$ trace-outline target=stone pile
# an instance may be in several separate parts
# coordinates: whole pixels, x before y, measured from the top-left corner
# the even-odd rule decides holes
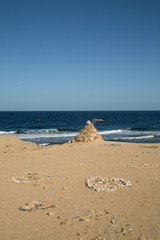
[[[71,142],[74,143],[89,142],[96,142],[103,141],[102,137],[100,135],[97,130],[90,121],[89,122],[88,120],[86,125],[80,132]]]

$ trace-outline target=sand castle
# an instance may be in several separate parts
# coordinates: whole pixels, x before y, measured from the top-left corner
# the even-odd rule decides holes
[[[97,130],[89,120],[88,120],[85,127],[81,130],[79,134],[70,142],[74,143],[89,142],[94,142],[103,141],[102,137],[101,136],[98,132]]]

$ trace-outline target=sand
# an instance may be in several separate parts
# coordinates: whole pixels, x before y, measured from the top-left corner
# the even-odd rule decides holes
[[[104,141],[94,143],[67,144],[44,147],[40,147],[32,143],[23,142],[17,137],[10,136],[6,137],[0,137],[0,204],[0,240],[25,240],[29,239],[38,240],[92,240],[96,239],[117,240],[160,240],[160,144],[141,144],[108,142]],[[113,191],[103,191],[104,189],[115,187],[114,183],[119,184]],[[126,186],[123,180],[132,184]],[[88,179],[91,187],[86,185]],[[96,191],[98,187],[102,191]]]

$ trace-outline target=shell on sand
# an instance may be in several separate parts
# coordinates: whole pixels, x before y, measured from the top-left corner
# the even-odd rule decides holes
[[[95,177],[91,177],[86,179],[85,182],[86,186],[98,192],[102,191],[103,192],[109,192],[117,190],[118,188],[132,186],[131,182],[121,178],[116,178],[112,177],[108,178],[97,176]]]
[[[97,130],[90,121],[89,122],[88,120],[86,125],[80,132],[71,142],[74,143],[89,142],[94,142],[103,141],[102,137],[101,136],[97,131]]]
[[[12,181],[16,183],[25,184],[39,185],[43,183],[53,182],[53,178],[55,177],[51,176],[48,176],[47,173],[41,173],[33,172],[35,173],[28,172],[30,173],[25,173],[17,174],[16,176],[12,177],[13,178],[9,181]]]
[[[47,203],[40,201],[31,201],[26,203],[20,207],[19,206],[19,210],[26,211],[31,211],[40,210],[44,210],[49,208],[53,208],[56,206],[52,204],[48,205]]]

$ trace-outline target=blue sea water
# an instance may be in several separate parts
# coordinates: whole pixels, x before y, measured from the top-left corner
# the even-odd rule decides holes
[[[91,121],[95,118],[105,120],[102,122],[98,122],[94,125],[102,136],[104,140],[113,141],[131,142],[148,143],[160,143],[160,111],[75,111],[71,112],[67,111],[54,111],[49,112],[43,111],[45,112],[0,112],[0,136],[7,135],[12,135],[20,137],[23,141],[30,141],[35,143],[44,145],[51,144],[60,144],[65,143],[69,141],[75,137],[78,133],[85,125],[87,120],[91,120]]]

